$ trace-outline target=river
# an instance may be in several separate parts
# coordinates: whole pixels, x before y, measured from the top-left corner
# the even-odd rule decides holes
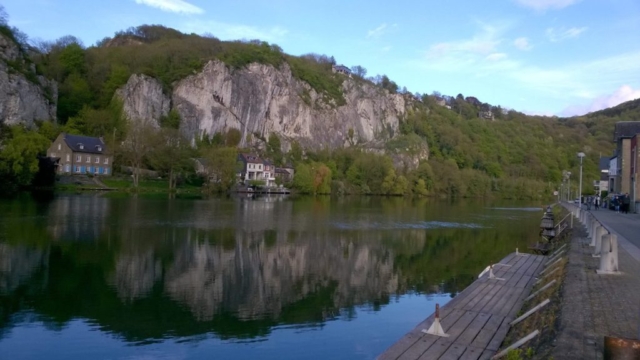
[[[0,200],[0,358],[23,359],[211,359],[373,359],[432,312],[436,303],[444,304],[473,281],[487,265],[537,240],[543,203],[526,203],[369,197],[338,198],[226,197],[203,199],[168,199],[164,197],[134,197],[117,194],[98,194],[35,196],[26,194],[12,200]]]

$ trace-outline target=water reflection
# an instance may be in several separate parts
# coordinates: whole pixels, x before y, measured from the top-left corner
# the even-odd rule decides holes
[[[266,336],[279,326],[321,326],[330,319],[356,319],[356,308],[365,305],[376,311],[408,292],[454,295],[470,283],[485,265],[536,239],[538,214],[528,211],[487,213],[489,204],[451,204],[422,200],[363,198],[346,199],[228,198],[205,200],[114,198],[92,195],[57,196],[46,203],[23,199],[0,203],[0,342],[13,327],[21,326],[20,313],[32,312],[45,322],[60,327],[77,318],[86,319],[103,331],[113,333],[127,341],[148,343],[168,338],[211,333],[221,339],[249,339]]]

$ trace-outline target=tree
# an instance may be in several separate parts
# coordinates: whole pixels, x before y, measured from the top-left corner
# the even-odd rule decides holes
[[[288,154],[289,155],[289,159],[294,162],[298,162],[302,160],[303,155],[303,151],[298,141],[294,140],[291,144],[291,148]]]
[[[314,192],[314,176],[310,166],[306,164],[299,164],[296,169],[293,181],[293,187],[301,193],[310,194]]]
[[[267,144],[267,152],[269,157],[273,160],[276,165],[282,165],[282,156],[281,143],[279,138],[277,134],[272,132],[269,136]]]
[[[212,182],[214,187],[218,191],[228,191],[236,183],[236,175],[238,172],[238,164],[237,159],[238,153],[236,148],[228,147],[219,147],[215,148],[207,149],[203,156],[207,162],[206,169],[209,177],[208,181]]]
[[[240,130],[233,128],[229,128],[225,135],[225,145],[228,147],[236,147],[239,145],[242,138],[242,134],[241,134]]]
[[[365,78],[367,73],[367,69],[359,65],[355,65],[357,66],[353,66],[351,69],[352,74],[360,77],[364,79]]]
[[[151,140],[153,151],[149,151],[148,156],[149,164],[156,170],[166,175],[169,181],[169,191],[176,189],[177,177],[183,172],[193,168],[193,163],[191,159],[193,156],[193,150],[189,144],[189,140],[182,136],[180,132],[176,129],[170,128],[163,128],[153,132]]]
[[[47,138],[36,132],[28,131],[21,126],[15,126],[10,128],[10,135],[0,143],[0,191],[7,192],[11,192],[23,187],[29,186],[34,176],[38,171],[38,156],[46,155],[45,154],[50,142]]]
[[[155,130],[152,125],[145,121],[130,121],[127,139],[121,144],[117,150],[117,154],[121,159],[123,163],[131,167],[133,181],[133,185],[136,189],[139,184],[140,173],[144,162],[147,157],[153,149],[153,139]]]

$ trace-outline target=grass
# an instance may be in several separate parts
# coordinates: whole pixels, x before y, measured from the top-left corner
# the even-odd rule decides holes
[[[101,178],[101,181],[107,186],[118,191],[137,192],[162,192],[164,193],[169,192],[169,182],[165,179],[142,179],[140,180],[137,188],[134,187],[132,179],[124,177],[113,177],[111,178]],[[197,186],[188,184],[181,184],[177,186],[176,192],[200,192],[201,188]]]

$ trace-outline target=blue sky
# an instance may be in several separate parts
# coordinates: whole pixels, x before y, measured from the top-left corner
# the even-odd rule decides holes
[[[486,0],[412,1],[344,0],[340,1],[246,0],[218,1],[192,0],[4,0],[3,4],[9,16],[9,23],[19,28],[31,38],[51,40],[70,34],[82,39],[87,46],[119,30],[143,24],[161,24],[185,32],[210,33],[223,40],[259,39],[280,45],[287,53],[299,55],[311,52],[334,56],[339,64],[365,66],[369,75],[384,74],[412,92],[475,96],[482,101],[528,113],[563,116],[586,113],[640,97],[640,0]]]

